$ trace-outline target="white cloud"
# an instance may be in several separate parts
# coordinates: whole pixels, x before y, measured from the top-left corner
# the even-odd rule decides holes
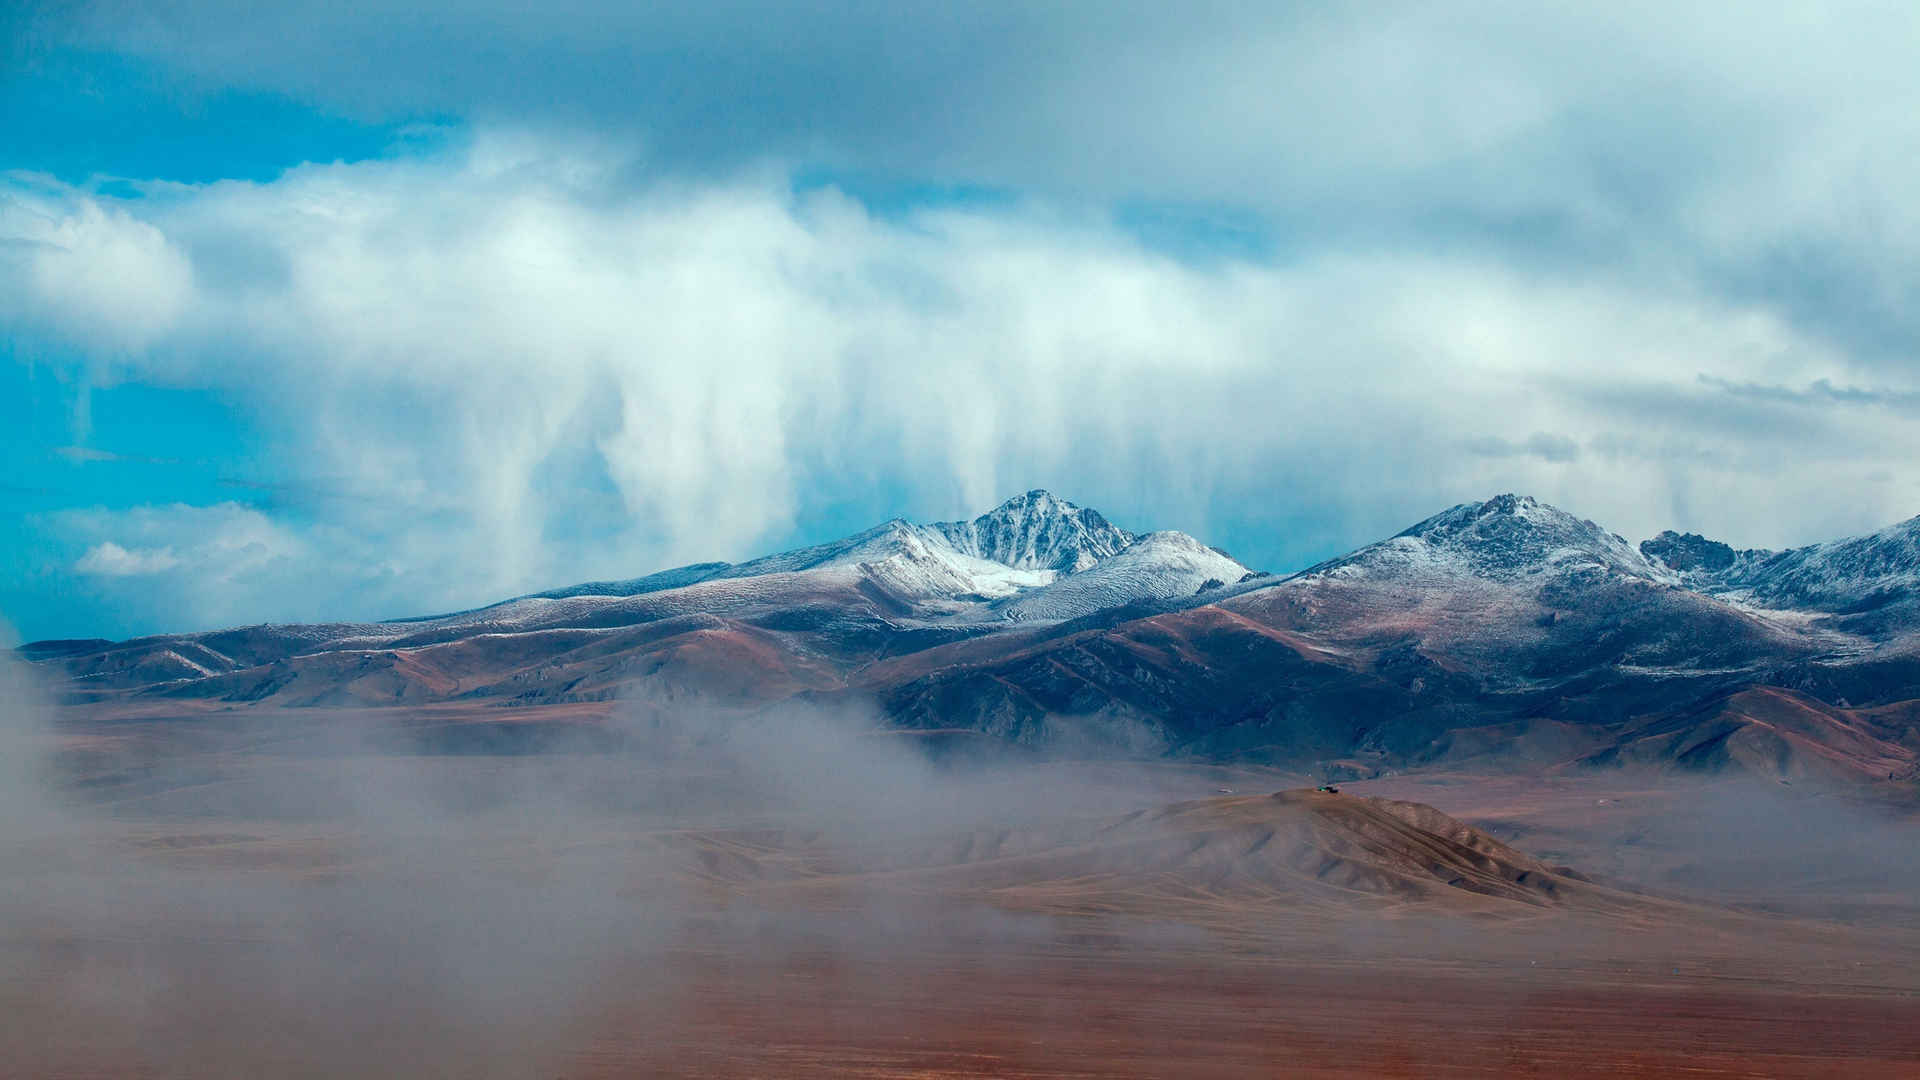
[[[357,573],[350,569],[355,552],[351,538],[323,525],[309,536],[257,510],[233,502],[202,506],[175,504],[141,506],[126,510],[89,509],[58,511],[39,519],[51,542],[85,549],[71,565],[88,591],[111,602],[129,623],[197,627],[237,622],[318,620],[355,593],[363,593],[378,580],[372,567]]]
[[[144,576],[162,573],[180,566],[181,561],[170,548],[149,549],[137,548],[129,550],[110,540],[93,545],[74,565],[74,570],[83,574],[112,577]]]
[[[192,265],[158,228],[107,202],[76,197],[74,192],[44,177],[12,174],[0,178],[0,234],[12,242],[0,252],[0,266],[9,287],[0,298],[0,320],[50,333],[110,355],[143,348],[172,329],[193,292]]]
[[[1122,0],[1086,5],[983,0],[960,6],[923,0],[825,6],[746,0],[684,8],[584,0],[522,9],[485,0],[384,0],[322,7],[156,0],[135,20],[113,5],[75,5],[48,36],[146,56],[210,87],[261,86],[364,116],[454,115],[644,139],[675,162],[701,169],[783,157],[1090,197],[1216,201],[1259,208],[1301,226],[1383,237],[1410,223],[1456,228],[1451,240],[1478,244],[1505,228],[1525,246],[1554,238],[1627,251],[1656,263],[1738,256],[1790,244],[1838,245],[1866,259],[1889,230],[1912,241],[1915,141],[1920,135],[1920,9],[1890,0],[1761,0],[1743,5],[1625,2],[1547,7],[1521,0],[1488,0],[1463,8],[1395,0],[1306,6],[1225,0],[1179,5]]]
[[[1220,504],[1288,507],[1323,522],[1323,536],[1271,538],[1267,558],[1304,557],[1316,543],[1371,540],[1451,502],[1515,488],[1549,498],[1634,536],[1674,525],[1770,545],[1885,524],[1920,505],[1920,430],[1885,404],[1731,394],[1730,384],[1917,389],[1770,311],[1662,280],[1641,285],[1606,273],[1514,267],[1490,255],[1305,251],[1283,262],[1185,264],[1148,250],[1102,217],[1042,203],[935,209],[878,219],[832,190],[796,196],[779,173],[631,186],[644,163],[616,144],[481,134],[472,149],[426,160],[301,167],[268,184],[226,182],[118,201],[73,190],[37,191],[41,236],[117,229],[138,251],[170,253],[141,270],[166,307],[120,304],[124,243],[66,248],[61,310],[90,313],[43,323],[132,377],[216,389],[259,418],[284,466],[349,490],[296,524],[241,507],[161,508],[93,520],[90,543],[177,557],[179,576],[212,582],[188,604],[213,619],[406,612],[694,558],[742,558],[793,532],[806,505],[889,490],[920,492],[902,513],[958,515],[1043,482],[1135,523],[1207,532]],[[38,271],[0,262],[0,289],[40,289]],[[583,538],[573,522],[615,523]]]

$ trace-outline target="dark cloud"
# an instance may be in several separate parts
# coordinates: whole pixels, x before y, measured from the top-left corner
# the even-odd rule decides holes
[[[1825,407],[1838,406],[1880,407],[1906,412],[1920,410],[1920,392],[1851,386],[1838,386],[1826,379],[1815,380],[1801,388],[1778,384],[1743,382],[1702,374],[1699,378],[1702,384],[1735,398],[1780,405]]]
[[[1553,272],[1611,273],[1721,294],[1768,309],[1876,364],[1899,366],[1913,337],[1920,227],[1910,205],[1920,142],[1920,11],[1901,3],[1751,4],[1736,15],[1719,6],[1630,3],[1570,8],[1495,1],[1459,11],[1406,2],[1307,6],[1219,1],[1174,6],[1125,0],[1098,4],[871,2],[824,5],[735,0],[697,4],[387,0],[296,6],[218,0],[34,4],[36,39],[147,57],[203,91],[239,85],[278,92],[375,121],[436,116],[628,139],[646,147],[646,169],[713,178],[766,159],[1095,200],[1197,208],[1195,220],[1252,210],[1256,255],[1308,247],[1473,252]]]
[[[286,473],[343,478],[335,485],[233,475],[271,511],[293,510],[313,556],[411,581],[417,606],[370,593],[384,610],[460,606],[586,576],[621,577],[685,559],[739,558],[802,539],[807,507],[851,499],[883,516],[957,517],[1041,482],[1146,526],[1182,526],[1282,570],[1388,534],[1448,503],[1525,490],[1640,536],[1674,525],[1781,547],[1907,517],[1915,500],[1910,301],[1919,261],[1920,17],[1910,6],[1750,7],[1433,5],[889,3],[656,5],[368,0],[303,8],[220,0],[34,4],[33,49],[98,49],[157,66],[183,98],[250,87],[383,124],[444,120],[435,137],[390,158],[297,168],[267,182],[74,190],[21,181],[0,208],[0,320],[162,384],[221,387],[272,431]],[[91,522],[84,542],[200,553],[235,514]],[[207,618],[252,612],[254,579],[231,578]],[[606,531],[557,556],[555,534],[601,519]],[[381,536],[378,560],[340,536]]]
[[[1553,463],[1569,463],[1579,460],[1580,444],[1572,438],[1547,432],[1536,432],[1523,440],[1514,441],[1495,436],[1485,436],[1467,440],[1463,445],[1469,452],[1491,458],[1508,458],[1525,455]]]

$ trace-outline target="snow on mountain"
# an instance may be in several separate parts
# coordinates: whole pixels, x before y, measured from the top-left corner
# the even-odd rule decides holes
[[[1639,551],[1651,561],[1673,572],[1681,583],[1689,588],[1709,593],[1724,589],[1728,581],[1750,573],[1755,566],[1774,557],[1776,552],[1755,549],[1737,550],[1726,544],[1692,533],[1682,533],[1669,530],[1639,544]]]
[[[1813,545],[1735,562],[1706,584],[1708,589],[1758,606],[1783,609],[1804,609],[1843,614],[1875,610],[1920,594],[1920,516],[1868,535]]]
[[[1623,538],[1592,523],[1530,497],[1505,494],[1481,503],[1460,504],[1417,524],[1398,535],[1304,571],[1297,579],[1383,579],[1437,586],[1466,577],[1514,584],[1543,575],[1589,568],[1671,583],[1674,573],[1650,561]]]
[[[1111,524],[1095,510],[1079,507],[1040,489],[1015,497],[973,520],[920,525],[897,519],[842,540],[760,558],[725,568],[706,582],[853,566],[896,596],[927,605],[927,616],[993,617],[979,605],[1030,595],[1035,602],[995,608],[1003,616],[1025,618],[1069,618],[1103,606],[1190,593],[1212,576],[1235,582],[1247,570],[1185,537],[1188,546],[1207,553],[1204,558],[1163,540],[1134,554],[1137,536]],[[1128,554],[1136,556],[1095,580],[1054,591]]]
[[[957,551],[944,535],[932,528],[898,521],[889,523],[885,537],[864,543],[820,565],[831,566],[853,565],[895,595],[919,601],[946,599],[974,602],[999,598],[1050,583],[1056,576],[1053,570],[1019,569]]]
[[[863,579],[913,607],[925,619],[1066,618],[1134,600],[1189,595],[1209,579],[1237,581],[1247,569],[1180,534],[1156,534],[1150,545],[1090,510],[1035,489],[969,521],[919,525],[898,518],[841,539],[737,563],[700,563],[625,581],[592,583],[551,590],[469,612],[412,621],[410,632],[452,632],[461,628],[501,632],[566,625],[606,624],[652,612],[728,612],[814,591],[852,588]],[[1133,557],[1094,579],[1057,593],[1048,588],[1095,571],[1128,554]],[[1004,601],[1030,596],[1034,603],[1007,607]]]
[[[1052,570],[1021,570],[962,553],[935,529],[896,519],[839,540],[765,556],[737,564],[714,562],[693,564],[627,580],[585,583],[536,593],[465,612],[393,621],[415,634],[425,629],[482,628],[490,632],[512,632],[534,628],[616,620],[623,611],[728,611],[775,600],[786,593],[804,594],[809,588],[846,586],[866,576],[906,600],[965,598],[974,603],[1001,598],[1050,583],[1056,575]],[[395,636],[367,626],[357,636],[373,643]]]
[[[1641,552],[1677,573],[1681,582],[1691,589],[1756,608],[1824,614],[1856,614],[1885,608],[1897,602],[1920,597],[1920,518],[1914,518],[1871,534],[1782,551],[1742,550],[1696,535],[1667,531],[1639,545]]]
[[[1135,539],[1127,548],[1079,572],[1065,575],[1046,587],[1021,596],[1000,607],[1007,618],[1030,620],[1064,620],[1143,599],[1164,599],[1193,595],[1211,583],[1212,588],[1236,583],[1249,572],[1242,564],[1186,534],[1171,531],[1150,533]]]
[[[1874,648],[1920,639],[1920,519],[1868,536],[1781,553],[1741,552],[1694,535],[1664,534],[1637,549],[1593,523],[1516,494],[1453,507],[1397,535],[1288,578],[1256,578],[1240,563],[1180,532],[1128,533],[1095,512],[1033,490],[970,521],[920,525],[898,519],[837,540],[738,563],[698,563],[634,579],[569,586],[456,615],[372,624],[250,628],[113,643],[49,643],[28,655],[60,670],[85,694],[204,693],[212,701],[387,701],[393,694],[591,696],[648,672],[781,694],[826,686],[858,669],[877,680],[965,658],[993,658],[999,630],[1008,648],[1058,639],[1066,656],[1089,636],[1050,625],[1145,600],[1167,617],[1136,637],[1095,640],[1063,676],[1060,662],[1022,653],[948,697],[928,691],[924,713],[945,725],[976,710],[990,727],[1028,708],[1074,709],[1136,691],[1135,659],[1156,656],[1147,678],[1168,695],[1165,716],[1184,724],[1193,711],[1241,718],[1246,702],[1215,700],[1211,670],[1245,681],[1258,714],[1303,693],[1329,710],[1405,712],[1431,692],[1439,710],[1480,703],[1483,690],[1542,695],[1577,675],[1595,693],[1641,694],[1653,681],[1693,695],[1702,683],[1791,669],[1856,701],[1905,682],[1909,658]],[[1843,672],[1837,663],[1856,657],[1892,666]],[[1168,646],[1162,624],[1188,628]]]
[[[902,519],[894,519],[880,525],[834,541],[761,557],[731,566],[714,577],[719,578],[741,578],[802,571],[837,566],[849,566],[881,560],[904,551],[913,551],[924,547],[918,527]]]
[[[667,569],[637,578],[614,581],[589,582],[536,593],[514,599],[565,599],[582,596],[626,597],[679,588],[718,576],[732,567],[726,562],[705,562]]]
[[[1113,525],[1095,510],[1078,507],[1036,488],[970,521],[948,522],[931,525],[960,552],[1022,570],[1050,569],[1064,573],[1080,572],[1126,549],[1136,537]]]

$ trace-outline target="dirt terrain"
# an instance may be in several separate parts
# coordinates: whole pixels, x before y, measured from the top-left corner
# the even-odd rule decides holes
[[[1103,1076],[1544,1076],[1905,1077],[1920,1069],[1920,1009],[1908,986],[1854,985],[1743,970],[1737,960],[1641,944],[1608,962],[1595,955],[1572,957],[1532,939],[1537,954],[1564,966],[1543,973],[1534,962],[1482,953],[1492,942],[1460,943],[1457,958],[1370,954],[1341,958],[1302,943],[1305,952],[1252,956],[1221,946],[1151,952],[1062,947],[1009,958],[961,951],[866,967],[832,955],[798,956],[767,968],[708,955],[682,961],[692,979],[661,1012],[610,1012],[609,1027],[569,1062],[567,1075]],[[634,1039],[635,1029],[664,1032],[664,1037]]]
[[[1034,762],[979,768],[928,765],[906,739],[781,727],[727,753],[410,754],[357,737],[316,741],[310,729],[220,731],[213,717],[193,741],[169,724],[164,754],[60,736],[68,771],[53,824],[12,844],[0,910],[0,1057],[16,1076],[1031,1076],[1518,1076],[1887,1077],[1920,1075],[1920,918],[1915,918],[1912,825],[1898,810],[1776,784],[1763,788],[1607,770],[1530,778],[1430,773],[1315,790],[1274,770],[1139,762]],[[131,722],[112,739],[161,738]]]

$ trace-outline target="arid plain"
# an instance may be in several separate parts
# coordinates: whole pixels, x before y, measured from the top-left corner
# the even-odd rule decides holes
[[[622,746],[551,742],[538,753],[419,753],[396,735],[410,725],[513,724],[502,711],[448,708],[255,716],[61,714],[14,746],[51,767],[9,837],[0,1048],[12,1075],[835,1076],[1911,1076],[1920,1070],[1920,920],[1909,808],[1803,785],[1610,771],[1528,776],[1433,771],[1316,789],[1306,777],[1274,769],[1027,755],[969,756],[827,713],[646,725],[622,732]],[[576,716],[583,730],[607,731],[603,708]]]

